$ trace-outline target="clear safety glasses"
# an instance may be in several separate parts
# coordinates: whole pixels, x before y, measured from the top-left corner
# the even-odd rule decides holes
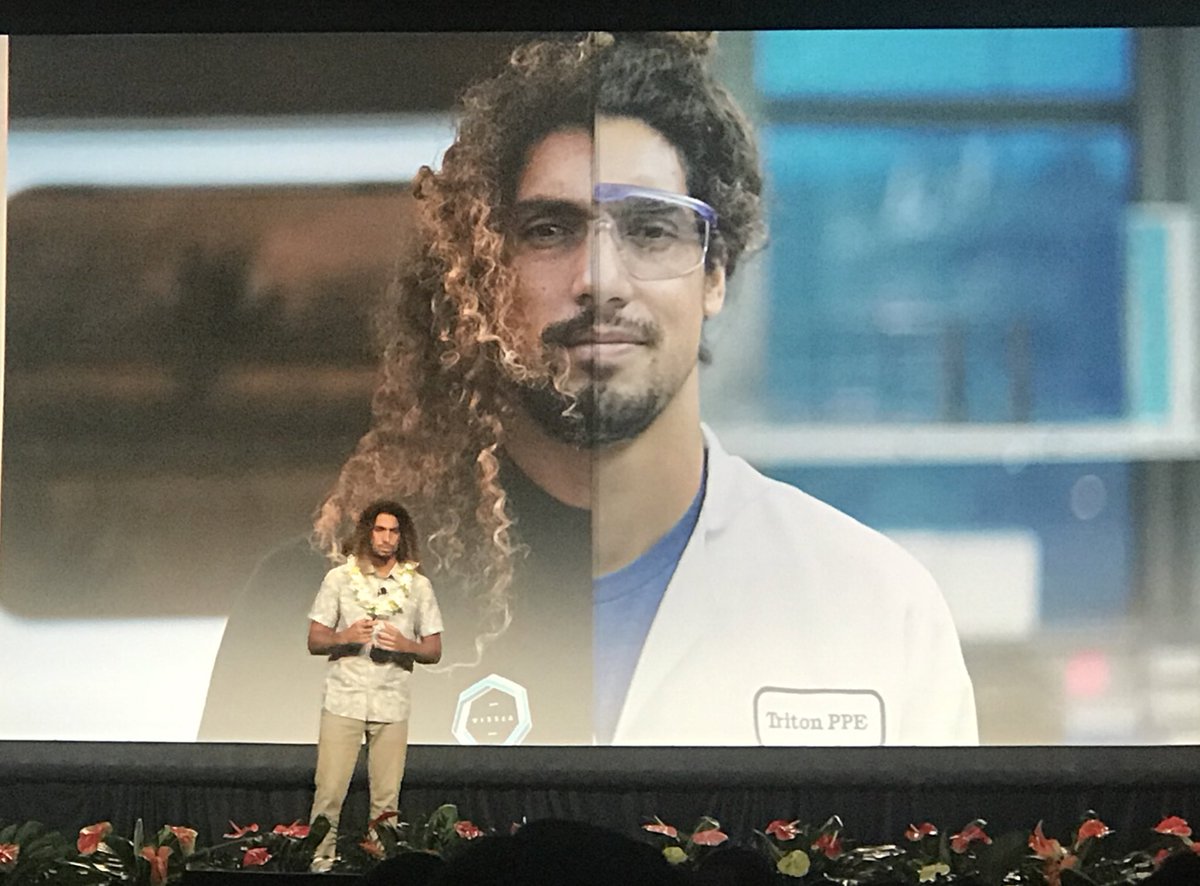
[[[702,266],[705,260],[712,230],[716,227],[717,217],[715,211],[703,201],[687,196],[650,188],[598,182],[594,187],[593,196],[599,212],[598,225],[607,228],[630,275],[638,279],[650,281],[684,276]]]
[[[717,225],[717,215],[709,205],[695,198],[662,190],[623,184],[596,183],[593,190],[594,210],[590,213],[570,202],[536,200],[517,208],[514,225],[517,249],[546,261],[564,257],[586,243],[590,226],[605,230],[609,234],[624,267],[630,276],[643,281],[665,280],[685,275],[704,265],[711,236]]]

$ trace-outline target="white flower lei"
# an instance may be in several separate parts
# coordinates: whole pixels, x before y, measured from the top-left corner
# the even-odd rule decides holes
[[[373,618],[384,618],[403,611],[403,606],[409,598],[417,571],[417,563],[410,561],[405,561],[398,564],[392,573],[397,580],[394,589],[382,584],[373,587],[358,565],[356,558],[352,556],[347,560],[351,571],[351,580],[356,588],[356,603]]]

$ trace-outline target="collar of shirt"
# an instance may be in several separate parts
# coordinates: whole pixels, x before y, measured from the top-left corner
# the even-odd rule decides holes
[[[368,561],[363,564],[359,565],[359,571],[366,580],[387,580],[398,581],[397,572],[404,561],[396,561],[388,572],[382,576],[375,572],[374,565]],[[369,568],[363,568],[364,565]]]

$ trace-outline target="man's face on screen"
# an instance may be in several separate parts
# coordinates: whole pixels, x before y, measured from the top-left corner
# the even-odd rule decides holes
[[[533,146],[518,182],[510,236],[523,313],[548,348],[567,363],[566,390],[578,403],[564,416],[572,400],[548,388],[521,390],[520,399],[527,410],[552,435],[578,445],[596,446],[631,439],[649,427],[697,368],[703,320],[719,311],[724,297],[724,272],[706,273],[703,261],[681,272],[648,266],[644,255],[634,261],[608,206],[595,202],[596,182],[636,186],[673,195],[687,195],[686,175],[678,151],[663,135],[640,120],[622,117],[598,117],[592,133],[575,128],[552,133]]]

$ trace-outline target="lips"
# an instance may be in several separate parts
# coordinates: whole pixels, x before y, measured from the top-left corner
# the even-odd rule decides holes
[[[568,337],[565,342],[566,346],[572,348],[582,346],[609,345],[646,345],[649,339],[635,330],[624,328],[614,328],[594,327]]]

